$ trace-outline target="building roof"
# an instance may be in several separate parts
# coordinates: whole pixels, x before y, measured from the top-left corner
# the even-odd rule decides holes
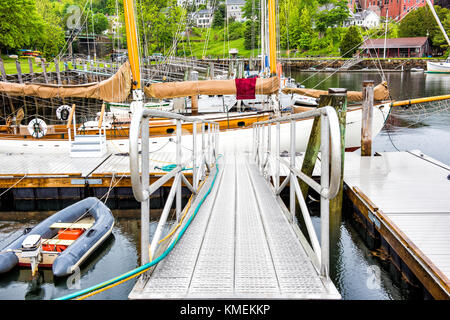
[[[421,47],[427,42],[428,38],[426,37],[409,37],[407,38],[396,38],[386,39],[386,48],[414,48]],[[361,47],[361,49],[371,49],[384,48],[385,44],[385,38],[380,38],[378,39],[367,39]]]
[[[226,0],[226,4],[229,5],[245,5],[245,0]]]

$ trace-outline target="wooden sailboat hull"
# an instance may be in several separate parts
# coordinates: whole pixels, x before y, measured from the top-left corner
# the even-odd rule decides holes
[[[253,134],[252,123],[269,119],[269,114],[252,114],[254,115],[215,119],[220,125],[219,152],[230,151],[251,151],[253,144]],[[59,133],[59,139],[35,139],[28,136],[26,138],[18,136],[0,136],[0,152],[31,153],[70,153],[70,147],[66,131],[64,139],[60,138],[63,133]],[[168,120],[156,119],[150,123],[150,136],[153,141],[150,152],[158,150],[164,145],[164,151],[169,152],[174,151],[175,143],[168,143],[174,136],[176,128],[176,123]],[[360,147],[361,135],[361,123],[362,113],[361,108],[355,108],[347,111],[346,144],[346,150],[354,150]],[[119,129],[106,129],[108,150],[111,153],[123,153],[129,151],[128,142],[128,125]],[[313,119],[297,120],[296,151],[305,152]],[[390,103],[374,106],[373,121],[373,133],[374,137],[380,132],[389,114],[390,108]],[[192,148],[192,124],[187,123],[182,125],[183,135],[183,147]],[[281,150],[289,150],[289,123],[281,123]],[[273,131],[273,138],[276,132]]]

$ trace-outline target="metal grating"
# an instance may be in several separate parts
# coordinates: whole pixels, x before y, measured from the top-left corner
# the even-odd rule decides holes
[[[130,299],[188,299],[203,298],[222,299],[256,298],[335,299],[340,297],[332,284],[330,289],[323,284],[267,183],[244,154],[228,154],[221,159],[219,175],[215,186],[187,231],[175,248],[155,269],[144,289],[134,288],[130,295]],[[207,187],[203,187],[199,198]]]

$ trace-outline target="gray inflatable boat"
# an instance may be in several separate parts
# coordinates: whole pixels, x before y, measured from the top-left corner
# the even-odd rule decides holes
[[[34,275],[38,267],[51,267],[54,275],[60,277],[72,274],[79,265],[111,234],[114,224],[114,218],[109,208],[104,205],[100,200],[94,197],[90,197],[80,201],[54,214],[40,223],[30,230],[25,230],[23,235],[15,240],[0,251],[0,273],[8,272],[17,265],[31,267]]]

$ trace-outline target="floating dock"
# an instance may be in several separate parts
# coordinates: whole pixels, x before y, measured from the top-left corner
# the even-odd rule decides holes
[[[423,289],[423,298],[450,299],[450,185],[450,167],[417,151],[406,152],[384,152],[372,157],[362,157],[355,153],[346,153],[344,179],[346,193],[353,206],[354,216],[367,235],[372,248],[382,251],[387,259],[391,263],[402,278],[414,286]]]
[[[71,158],[69,153],[51,154],[28,154],[0,153],[0,193],[6,192],[0,199],[1,210],[19,211],[36,210],[59,210],[75,202],[90,196],[103,197],[108,193],[108,206],[112,209],[131,209],[138,208],[139,204],[135,201],[131,187],[129,157],[127,153],[112,153],[96,158]],[[160,169],[175,162],[176,156],[174,152],[159,152],[151,154],[149,168],[152,182],[167,172]],[[184,172],[188,180],[192,180],[192,170],[188,169]],[[189,153],[182,153],[182,160],[188,159]],[[160,206],[160,201],[154,201],[154,208]],[[169,187],[172,181],[168,181],[164,186]],[[154,197],[160,197],[160,193],[156,193]]]
[[[307,251],[306,239],[302,236],[296,224],[289,221],[287,208],[277,198],[262,175],[258,171],[256,164],[248,159],[250,155],[228,153],[221,159],[217,180],[210,194],[201,207],[192,223],[171,253],[156,266],[147,282],[143,283],[139,280],[129,296],[130,299],[302,299],[339,299],[340,295],[332,283],[322,279]]]

